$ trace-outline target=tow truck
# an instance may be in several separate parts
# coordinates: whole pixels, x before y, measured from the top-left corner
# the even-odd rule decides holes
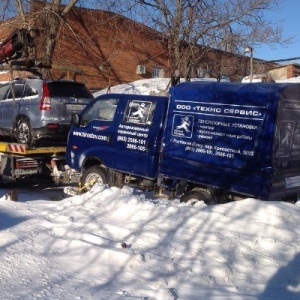
[[[1,42],[0,47],[0,63],[7,63],[8,61],[15,60],[19,58],[28,56],[28,51],[35,49],[35,39],[39,34],[39,30],[35,28],[28,28],[30,29],[23,28],[15,29],[6,39]]]
[[[0,181],[11,180],[16,180],[31,177],[43,177],[52,179],[56,183],[74,182],[78,182],[77,176],[80,175],[65,166],[65,154],[66,148],[62,146],[52,146],[31,148],[27,145],[6,141],[0,138]],[[54,69],[54,66],[45,65],[40,61],[36,59],[35,39],[39,34],[38,28],[22,28],[13,30],[11,34],[0,43],[0,70],[5,70],[9,71],[13,80],[13,71],[26,71],[41,77],[40,70],[44,68]],[[81,70],[76,69],[72,69],[71,72],[81,72]],[[62,69],[61,65],[58,69]]]
[[[0,173],[2,181],[9,180],[15,180],[25,178],[39,177],[40,178],[50,179],[57,184],[65,184],[78,182],[80,174],[71,169],[66,166],[65,154],[66,148],[62,146],[55,146],[31,148],[24,144],[5,142],[0,142]]]

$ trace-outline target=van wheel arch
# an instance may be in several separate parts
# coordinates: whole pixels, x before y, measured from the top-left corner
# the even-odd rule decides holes
[[[101,167],[101,168],[105,168],[103,164],[98,158],[91,156],[87,156],[83,162],[81,166],[82,166],[81,169],[82,173],[86,171],[85,170],[94,166]]]

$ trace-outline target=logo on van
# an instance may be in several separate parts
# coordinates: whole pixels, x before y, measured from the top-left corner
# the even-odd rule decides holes
[[[293,137],[294,133],[295,123],[294,121],[281,121],[280,127],[279,138],[279,148],[277,153],[277,157],[280,157],[289,156],[293,145]]]
[[[101,131],[109,128],[110,127],[106,125],[104,126],[93,126],[93,129],[96,131]]]
[[[152,102],[134,100],[129,103],[129,109],[126,116],[126,122],[142,124],[150,124],[151,114],[150,116],[152,109]]]
[[[174,117],[173,122],[173,126],[172,131],[174,136],[188,137],[189,139],[192,135],[192,131],[194,122],[194,117],[192,116],[175,114]]]

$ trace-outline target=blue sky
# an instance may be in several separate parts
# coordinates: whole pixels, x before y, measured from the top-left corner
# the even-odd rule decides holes
[[[282,46],[277,46],[276,49],[273,49],[268,46],[263,46],[254,50],[254,57],[267,60],[273,60],[284,59],[289,58],[300,57],[300,0],[282,0],[280,5],[282,9],[277,12],[268,13],[267,17],[274,21],[282,21],[285,36],[290,36],[291,34],[294,38],[294,42],[284,47]],[[300,63],[300,59],[294,62]]]

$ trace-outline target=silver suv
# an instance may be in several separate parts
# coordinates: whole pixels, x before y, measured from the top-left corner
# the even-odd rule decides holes
[[[44,144],[66,144],[67,140],[67,135],[70,127],[71,113],[80,112],[94,97],[84,84],[79,82],[63,80],[46,80],[34,78],[27,78],[25,79],[16,79],[10,82],[5,83],[0,86],[0,136],[8,138],[19,143],[35,146],[39,143]]]

